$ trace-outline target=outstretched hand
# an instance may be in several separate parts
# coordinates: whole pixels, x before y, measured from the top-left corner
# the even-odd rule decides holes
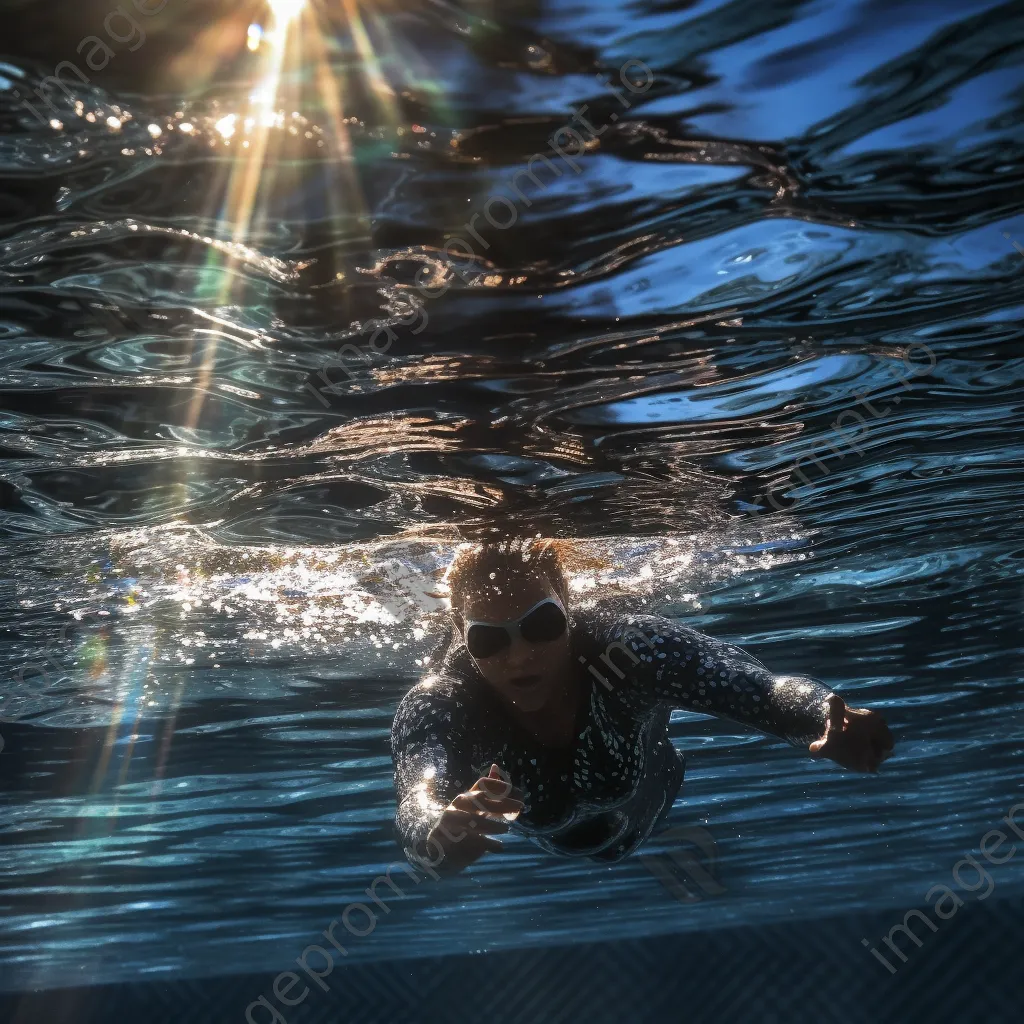
[[[866,772],[877,772],[879,765],[893,752],[893,737],[881,713],[866,709],[848,707],[840,696],[833,694],[828,700],[828,719],[825,735],[810,744],[809,751],[812,757],[827,757],[844,767],[852,770]]]
[[[429,840],[439,844],[444,853],[442,874],[452,874],[464,869],[488,852],[500,852],[503,843],[492,837],[509,831],[509,824],[524,808],[522,794],[512,786],[496,764],[492,764],[488,775],[482,777],[468,790],[453,799],[429,834]]]

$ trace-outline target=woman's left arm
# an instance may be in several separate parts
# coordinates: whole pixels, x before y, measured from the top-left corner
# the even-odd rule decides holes
[[[892,753],[893,741],[882,715],[866,709],[848,708],[840,696],[810,677],[776,675],[741,648],[704,635],[663,617],[634,615],[621,629],[601,660],[625,667],[641,690],[637,695],[671,703],[675,707],[711,714],[751,726],[806,750],[814,757],[828,757],[843,766],[860,771],[874,771]],[[621,652],[610,662],[613,651]]]

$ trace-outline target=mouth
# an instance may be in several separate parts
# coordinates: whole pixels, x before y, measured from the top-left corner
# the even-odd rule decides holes
[[[514,677],[509,680],[511,686],[516,689],[523,690],[529,689],[535,686],[540,682],[542,678],[540,674],[525,674]]]

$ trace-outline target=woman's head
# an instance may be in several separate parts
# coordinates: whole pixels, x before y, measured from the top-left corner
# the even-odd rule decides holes
[[[459,547],[446,577],[453,619],[481,675],[503,697],[523,712],[540,710],[564,682],[571,663],[570,630],[568,619],[568,588],[557,546],[553,541],[532,539],[467,545]]]

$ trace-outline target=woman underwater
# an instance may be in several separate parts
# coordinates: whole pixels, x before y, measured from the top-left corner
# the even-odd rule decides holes
[[[889,728],[878,712],[850,707],[824,685],[807,677],[774,675],[746,652],[662,617],[571,612],[565,575],[556,546],[545,540],[461,546],[447,575],[455,640],[439,669],[412,688],[398,707],[391,734],[397,796],[396,834],[407,857],[424,862],[442,874],[453,874],[502,845],[493,835],[516,829],[550,852],[616,861],[633,853],[667,816],[683,780],[684,761],[667,736],[671,709],[684,708],[741,722],[853,770],[874,772],[894,748]]]

